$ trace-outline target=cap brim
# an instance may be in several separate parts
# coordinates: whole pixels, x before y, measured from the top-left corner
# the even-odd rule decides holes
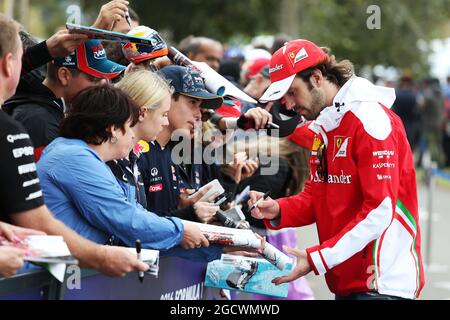
[[[288,77],[282,80],[278,81],[275,82],[270,85],[263,95],[259,100],[259,102],[264,103],[281,99],[285,94],[288,90],[292,83],[296,75],[296,74],[293,75]]]
[[[223,103],[223,99],[221,96],[217,96],[207,92],[190,92],[188,93],[179,93],[181,94],[185,96],[186,96],[203,100],[200,106],[201,108],[210,109],[215,109],[219,108],[222,104]]]
[[[105,59],[98,63],[90,66],[84,66],[87,67],[83,69],[79,69],[86,73],[95,77],[102,78],[112,79],[116,77],[122,72],[125,70],[125,66],[119,64],[107,59]]]

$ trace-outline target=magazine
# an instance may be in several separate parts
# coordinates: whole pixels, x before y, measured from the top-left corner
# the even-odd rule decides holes
[[[200,223],[189,221],[184,221],[185,223],[189,223],[194,224],[200,229],[209,242],[217,244],[227,245],[232,246],[238,246],[257,249],[261,247],[261,239],[256,236],[251,230],[229,228],[215,225]]]
[[[204,201],[205,201],[209,198],[216,193],[219,195],[223,194],[225,191],[224,189],[218,180],[219,179],[214,179],[207,184],[203,186],[198,190],[194,193],[188,196],[188,199],[194,197],[197,193],[202,191],[209,187],[212,188],[207,192],[198,200],[199,202]]]
[[[238,229],[225,227],[214,225],[185,221],[188,223],[192,223],[199,227],[209,242],[219,244],[233,246],[238,246],[256,249],[260,249],[262,239],[257,237],[253,231],[249,229]],[[292,264],[292,259],[281,251],[266,241],[265,245],[260,254],[268,261],[280,270],[284,270],[289,264]]]
[[[228,80],[218,73],[208,65],[204,62],[191,61],[205,81],[205,85],[208,90],[214,94],[217,94],[225,96],[228,95],[236,98],[242,100],[252,103],[256,104],[257,101],[238,88]]]
[[[145,272],[152,275],[156,277],[158,276],[159,268],[159,251],[157,250],[145,249],[141,249],[140,255],[140,259],[144,262],[148,264],[150,268]],[[136,254],[136,249],[134,248],[128,248],[128,249],[132,254]]]
[[[292,264],[287,265],[285,270],[281,271],[264,259],[232,255],[226,254],[222,254],[221,259],[208,263],[205,279],[205,286],[226,289],[237,290],[245,292],[268,295],[285,298],[288,294],[288,282],[277,286],[271,282],[272,279],[289,274],[292,269]]]
[[[64,280],[66,269],[66,265],[78,264],[78,260],[72,256],[62,236],[37,235],[33,235],[17,242],[10,242],[0,237],[0,245],[7,245],[21,248],[26,250],[26,255],[22,258],[26,261],[43,266],[57,279],[61,282]]]
[[[86,34],[91,39],[97,39],[107,41],[116,41],[125,43],[126,42],[130,42],[147,45],[154,45],[154,39],[150,39],[133,36],[117,32],[100,29],[68,23],[66,23],[66,27],[70,33],[82,34]]]

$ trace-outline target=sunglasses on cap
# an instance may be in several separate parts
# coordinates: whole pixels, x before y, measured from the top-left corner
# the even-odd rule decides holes
[[[326,144],[321,144],[321,145],[317,151],[317,161],[318,159],[317,173],[320,179],[326,182],[328,181],[328,177],[327,158],[327,154],[326,156],[327,151],[325,145]]]

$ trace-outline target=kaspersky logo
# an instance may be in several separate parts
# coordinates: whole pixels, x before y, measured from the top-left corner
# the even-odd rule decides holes
[[[277,63],[274,67],[269,69],[269,73],[272,73],[283,69],[283,64],[278,65]]]

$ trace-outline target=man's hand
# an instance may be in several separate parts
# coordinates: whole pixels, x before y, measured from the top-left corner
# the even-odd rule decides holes
[[[114,246],[102,246],[103,253],[102,257],[101,265],[99,271],[109,276],[114,277],[122,277],[131,272],[147,271],[149,269],[149,265],[137,259],[136,255],[134,255],[126,248]]]
[[[184,233],[183,238],[180,245],[185,249],[190,249],[203,247],[207,247],[209,246],[209,242],[198,227],[191,223],[187,222],[183,222],[184,224]]]
[[[215,213],[221,208],[208,202],[198,202],[193,205],[196,214],[199,220],[204,223],[207,223],[213,220]]]
[[[246,152],[239,152],[234,155],[233,161],[229,163],[222,167],[222,172],[234,179],[236,183],[238,183],[248,178],[253,175],[259,166],[257,162],[248,158]]]
[[[0,277],[7,277],[11,276],[16,273],[18,269],[22,267],[24,263],[22,257],[25,253],[24,249],[8,246],[0,246]]]
[[[2,236],[11,242],[16,242],[27,237],[27,236],[34,235],[45,235],[45,233],[44,232],[32,229],[19,227],[2,222],[0,222],[0,236]]]
[[[212,187],[213,186],[209,186],[197,192],[195,195],[191,196],[194,192],[196,190],[190,189],[186,189],[181,192],[179,198],[177,208],[180,209],[194,204],[200,200]],[[219,194],[216,192],[207,199],[206,198],[205,202],[212,202]]]
[[[153,64],[157,67],[158,70],[163,68],[164,67],[168,66],[172,64],[172,61],[166,56],[162,56],[164,57],[159,57],[153,60]]]
[[[278,202],[269,197],[259,203],[256,208],[251,211],[252,216],[257,219],[266,219],[270,220],[278,218],[280,214],[280,208]],[[254,191],[250,191],[248,204],[249,208],[255,204],[264,194],[260,192]]]
[[[125,18],[128,11],[129,2],[125,0],[113,0],[102,6],[100,10],[99,14],[95,22],[91,27],[107,30],[111,30],[113,27],[115,22]]]
[[[46,40],[46,44],[51,57],[55,58],[60,57],[64,57],[73,53],[78,46],[84,42],[88,40],[88,36],[83,34],[70,34],[68,30],[64,29],[57,32],[48,39]]]
[[[259,164],[257,161],[250,159],[248,159],[245,163],[242,169],[241,177],[241,181],[242,181],[250,177],[255,173],[259,166]]]
[[[286,282],[290,282],[308,274],[312,269],[307,258],[307,254],[306,250],[300,250],[295,248],[291,248],[286,246],[283,246],[284,251],[289,254],[295,256],[297,259],[296,264],[294,268],[291,273],[285,276],[274,278],[272,281],[273,284],[279,285]]]
[[[262,108],[257,107],[249,110],[244,114],[245,116],[253,119],[255,123],[255,130],[264,129],[265,129],[268,123],[272,121],[272,115],[267,111]]]
[[[223,253],[228,253],[226,254],[241,256],[248,257],[252,257],[257,258],[259,255],[257,249],[249,248],[245,247],[233,246],[224,246],[223,249]]]
[[[130,62],[127,66],[124,72],[125,74],[126,75],[130,73],[142,70],[147,70],[147,67],[144,63],[140,64],[135,64]]]

